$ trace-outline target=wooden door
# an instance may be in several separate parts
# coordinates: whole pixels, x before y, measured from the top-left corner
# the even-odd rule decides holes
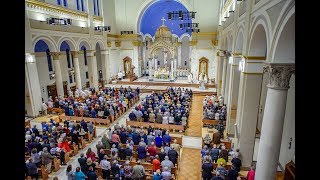
[[[66,81],[64,81],[63,84],[64,95],[67,96],[68,96],[68,91],[67,86],[68,82]]]
[[[50,97],[51,95],[52,99],[53,99],[58,96],[57,94],[56,85],[54,84],[52,85],[48,85],[47,87],[48,97]]]

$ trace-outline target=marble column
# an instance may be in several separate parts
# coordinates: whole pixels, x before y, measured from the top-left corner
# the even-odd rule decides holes
[[[55,73],[55,75],[57,94],[59,96],[64,97],[64,93],[63,84],[61,68],[60,63],[60,57],[61,53],[59,52],[52,52],[49,54],[53,56],[53,61]]]
[[[27,115],[34,117],[38,116],[40,111],[43,109],[41,107],[42,103],[41,94],[41,90],[39,78],[36,61],[34,55],[28,54],[27,56],[26,54],[25,69],[25,90],[26,94],[25,101],[26,105]]]
[[[171,59],[170,73],[170,78],[172,82],[174,79],[173,72],[173,68],[174,62],[173,64],[173,59]]]
[[[174,59],[174,75],[176,78],[177,74],[176,76],[177,65],[177,61],[178,60]]]
[[[268,87],[264,113],[263,118],[261,134],[258,153],[256,170],[255,179],[264,180],[275,179],[276,172],[279,159],[283,129],[286,108],[287,98],[287,94],[288,92],[290,79],[295,70],[295,64],[288,64],[266,63],[267,65],[263,70],[268,73],[269,77],[269,84],[266,86]]]
[[[80,91],[82,88],[82,84],[81,82],[80,69],[78,55],[81,53],[77,51],[72,51],[71,53],[73,56],[74,69],[75,75],[76,89],[77,87]]]
[[[181,68],[182,67],[182,63],[181,60],[182,62],[181,55],[181,44],[183,43],[179,42],[178,41],[177,55],[178,63],[178,67]]]
[[[152,74],[153,76],[152,71],[152,58],[149,58],[148,61],[149,75],[149,80],[152,80],[153,79]]]
[[[226,56],[223,57],[222,73],[222,77],[221,90],[221,95],[223,96],[225,95],[226,79],[227,71],[228,57]],[[220,95],[219,93],[218,96]]]
[[[239,138],[236,139],[238,147],[242,155],[242,167],[250,167],[252,163],[254,150],[256,131],[256,127],[258,119],[259,108],[261,92],[262,81],[263,73],[263,63],[266,57],[251,57],[243,56],[241,62],[241,73],[240,77],[238,98],[236,123],[238,128]]]
[[[95,53],[96,53],[95,50],[87,50],[87,55],[89,67],[89,72],[91,72],[90,75],[89,80],[90,78],[90,87],[96,88],[94,89],[97,91],[99,90],[98,83],[98,76],[97,65]]]
[[[108,83],[109,83],[110,77],[111,77],[110,74],[110,69],[109,54],[109,50],[101,50],[100,53],[101,53],[102,69],[103,77],[105,82]]]
[[[223,63],[223,58],[224,56],[223,51],[218,51],[217,53],[216,70],[217,68],[216,73],[216,82],[215,80],[216,84],[217,93],[218,97],[221,93],[222,76],[222,72],[223,68],[222,69]]]
[[[157,64],[158,66],[158,61],[156,55],[154,58],[154,63],[155,71],[158,69]]]
[[[239,67],[239,62],[241,61],[241,57],[237,56],[232,56],[232,57],[229,63],[231,67],[230,68],[229,85],[229,90],[227,93],[227,95],[228,99],[226,103],[227,105],[227,114],[226,129],[227,133],[232,134],[233,134],[235,133],[234,128],[234,124],[236,123],[235,119],[236,121],[235,117],[231,119],[231,116],[232,110],[235,110],[237,106],[239,89],[240,74]]]

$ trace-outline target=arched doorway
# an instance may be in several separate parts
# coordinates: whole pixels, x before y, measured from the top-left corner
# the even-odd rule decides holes
[[[209,60],[207,58],[203,57],[199,59],[199,64],[198,73],[199,75],[202,74],[202,79],[204,79],[205,75],[208,77],[208,62]]]
[[[127,58],[126,56],[123,60],[123,64],[124,68],[123,68],[125,73],[124,76],[125,78],[129,78],[130,76],[130,72],[132,63],[132,59],[127,56]]]

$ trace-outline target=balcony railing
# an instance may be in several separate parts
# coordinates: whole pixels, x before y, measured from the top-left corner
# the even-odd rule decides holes
[[[30,23],[30,27],[33,29],[49,30],[54,31],[68,32],[75,33],[89,34],[89,28],[87,27],[82,27],[70,25],[65,26],[63,25],[48,25],[46,21],[42,21],[31,19],[29,19]]]
[[[78,19],[85,20],[88,18],[88,14],[80,11],[70,9],[60,6],[43,2],[42,1],[34,0],[26,0],[26,9],[29,10],[37,12],[44,13],[50,15],[62,16],[62,15],[72,19]]]

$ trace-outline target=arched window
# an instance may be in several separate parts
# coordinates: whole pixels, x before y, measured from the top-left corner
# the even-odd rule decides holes
[[[97,4],[97,15],[100,16],[100,13],[99,8],[100,10],[99,5],[99,0],[96,0]]]
[[[71,55],[72,67],[74,67],[74,58],[72,52]]]
[[[84,55],[84,60],[86,67],[87,65],[87,61],[86,48],[83,49]]]
[[[84,0],[81,0],[81,10],[84,11],[85,11],[84,4]]]
[[[67,0],[63,0],[63,3],[66,8],[67,6]]]
[[[76,4],[77,10],[80,10],[80,7],[79,0],[76,0]]]
[[[186,67],[187,65],[187,61],[186,60],[184,64],[185,64]]]
[[[94,15],[98,14],[96,12],[96,5],[95,0],[93,0],[94,13]]]
[[[52,72],[53,70],[52,61],[49,49],[48,50],[47,48],[46,53],[48,64],[48,68],[49,72]]]
[[[57,5],[61,5],[61,0],[57,0]]]
[[[160,61],[158,59],[157,61],[157,65],[160,65]]]
[[[66,49],[66,55],[68,68],[71,68],[70,57],[70,53],[69,49]]]

